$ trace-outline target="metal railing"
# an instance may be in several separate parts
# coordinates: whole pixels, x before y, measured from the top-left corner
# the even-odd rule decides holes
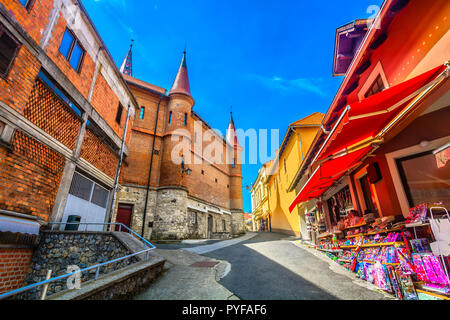
[[[52,231],[64,231],[62,230],[54,230],[56,225],[86,225],[85,232],[87,232],[88,226],[99,225],[108,227],[111,232],[110,226],[114,227],[119,226],[119,232],[122,232],[122,228],[126,229],[133,235],[137,237],[146,244],[149,248],[145,250],[99,264],[59,276],[33,284],[1,294],[0,295],[0,300],[11,297],[24,292],[43,286],[48,287],[49,284],[53,282],[63,280],[77,274],[82,274],[92,270],[96,270],[95,272],[94,281],[98,279],[100,275],[100,269],[108,265],[126,260],[135,257],[139,255],[145,254],[145,261],[148,261],[150,257],[150,251],[154,250],[156,247],[148,241],[132,230],[126,226],[120,223],[77,223],[79,222],[70,223],[66,222],[66,223],[59,222],[57,223],[49,223]],[[41,298],[41,300],[45,300],[45,293]],[[73,230],[76,231],[81,232],[83,231],[77,230]],[[99,230],[94,232],[100,232]]]

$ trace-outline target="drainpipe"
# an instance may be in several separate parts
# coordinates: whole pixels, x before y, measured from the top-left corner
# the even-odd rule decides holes
[[[111,223],[112,217],[112,211],[116,197],[120,173],[123,161],[123,156],[124,150],[127,131],[129,120],[129,115],[131,106],[129,105],[127,109],[126,118],[125,124],[123,132],[122,144],[121,146],[119,163],[117,168],[114,185],[113,196],[108,209],[108,223]]]
[[[298,133],[298,137],[299,141],[301,154],[302,162],[302,164],[304,160],[303,147],[303,146],[300,133]]]
[[[159,102],[158,101],[156,116],[154,132],[154,136],[152,144],[151,156],[150,165],[149,169],[147,186],[145,203],[144,208],[143,219],[142,226],[141,237],[145,239],[144,235],[146,219],[148,201],[150,184],[151,178],[152,169],[154,153],[154,149],[155,145],[157,128],[159,115],[160,105],[161,102],[164,96],[165,95],[161,94]]]

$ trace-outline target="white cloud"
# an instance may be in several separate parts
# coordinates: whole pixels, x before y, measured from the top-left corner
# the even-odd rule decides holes
[[[327,93],[324,90],[320,84],[322,79],[301,78],[293,79],[286,79],[282,77],[278,76],[269,77],[255,74],[250,74],[249,76],[252,80],[256,81],[265,86],[272,89],[278,90],[291,91],[295,91],[297,90],[311,92],[323,97],[327,97]]]

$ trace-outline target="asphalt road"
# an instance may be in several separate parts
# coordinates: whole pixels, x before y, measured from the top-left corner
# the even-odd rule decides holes
[[[243,300],[334,300],[338,299],[353,300],[375,300],[386,299],[386,295],[368,288],[365,281],[352,279],[342,274],[341,267],[330,260],[319,258],[307,250],[296,245],[285,235],[273,233],[261,233],[250,239],[234,245],[226,247],[204,254],[204,256],[220,260],[227,260],[231,265],[231,270],[229,274],[220,280],[220,284]]]

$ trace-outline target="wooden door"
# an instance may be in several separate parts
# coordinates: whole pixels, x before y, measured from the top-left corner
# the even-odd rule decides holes
[[[131,217],[133,209],[133,205],[125,204],[119,204],[116,219],[116,223],[121,223],[129,228],[130,228],[131,224]],[[121,232],[127,232],[129,231],[124,228],[122,228]],[[119,232],[119,226],[116,226],[115,230]]]

